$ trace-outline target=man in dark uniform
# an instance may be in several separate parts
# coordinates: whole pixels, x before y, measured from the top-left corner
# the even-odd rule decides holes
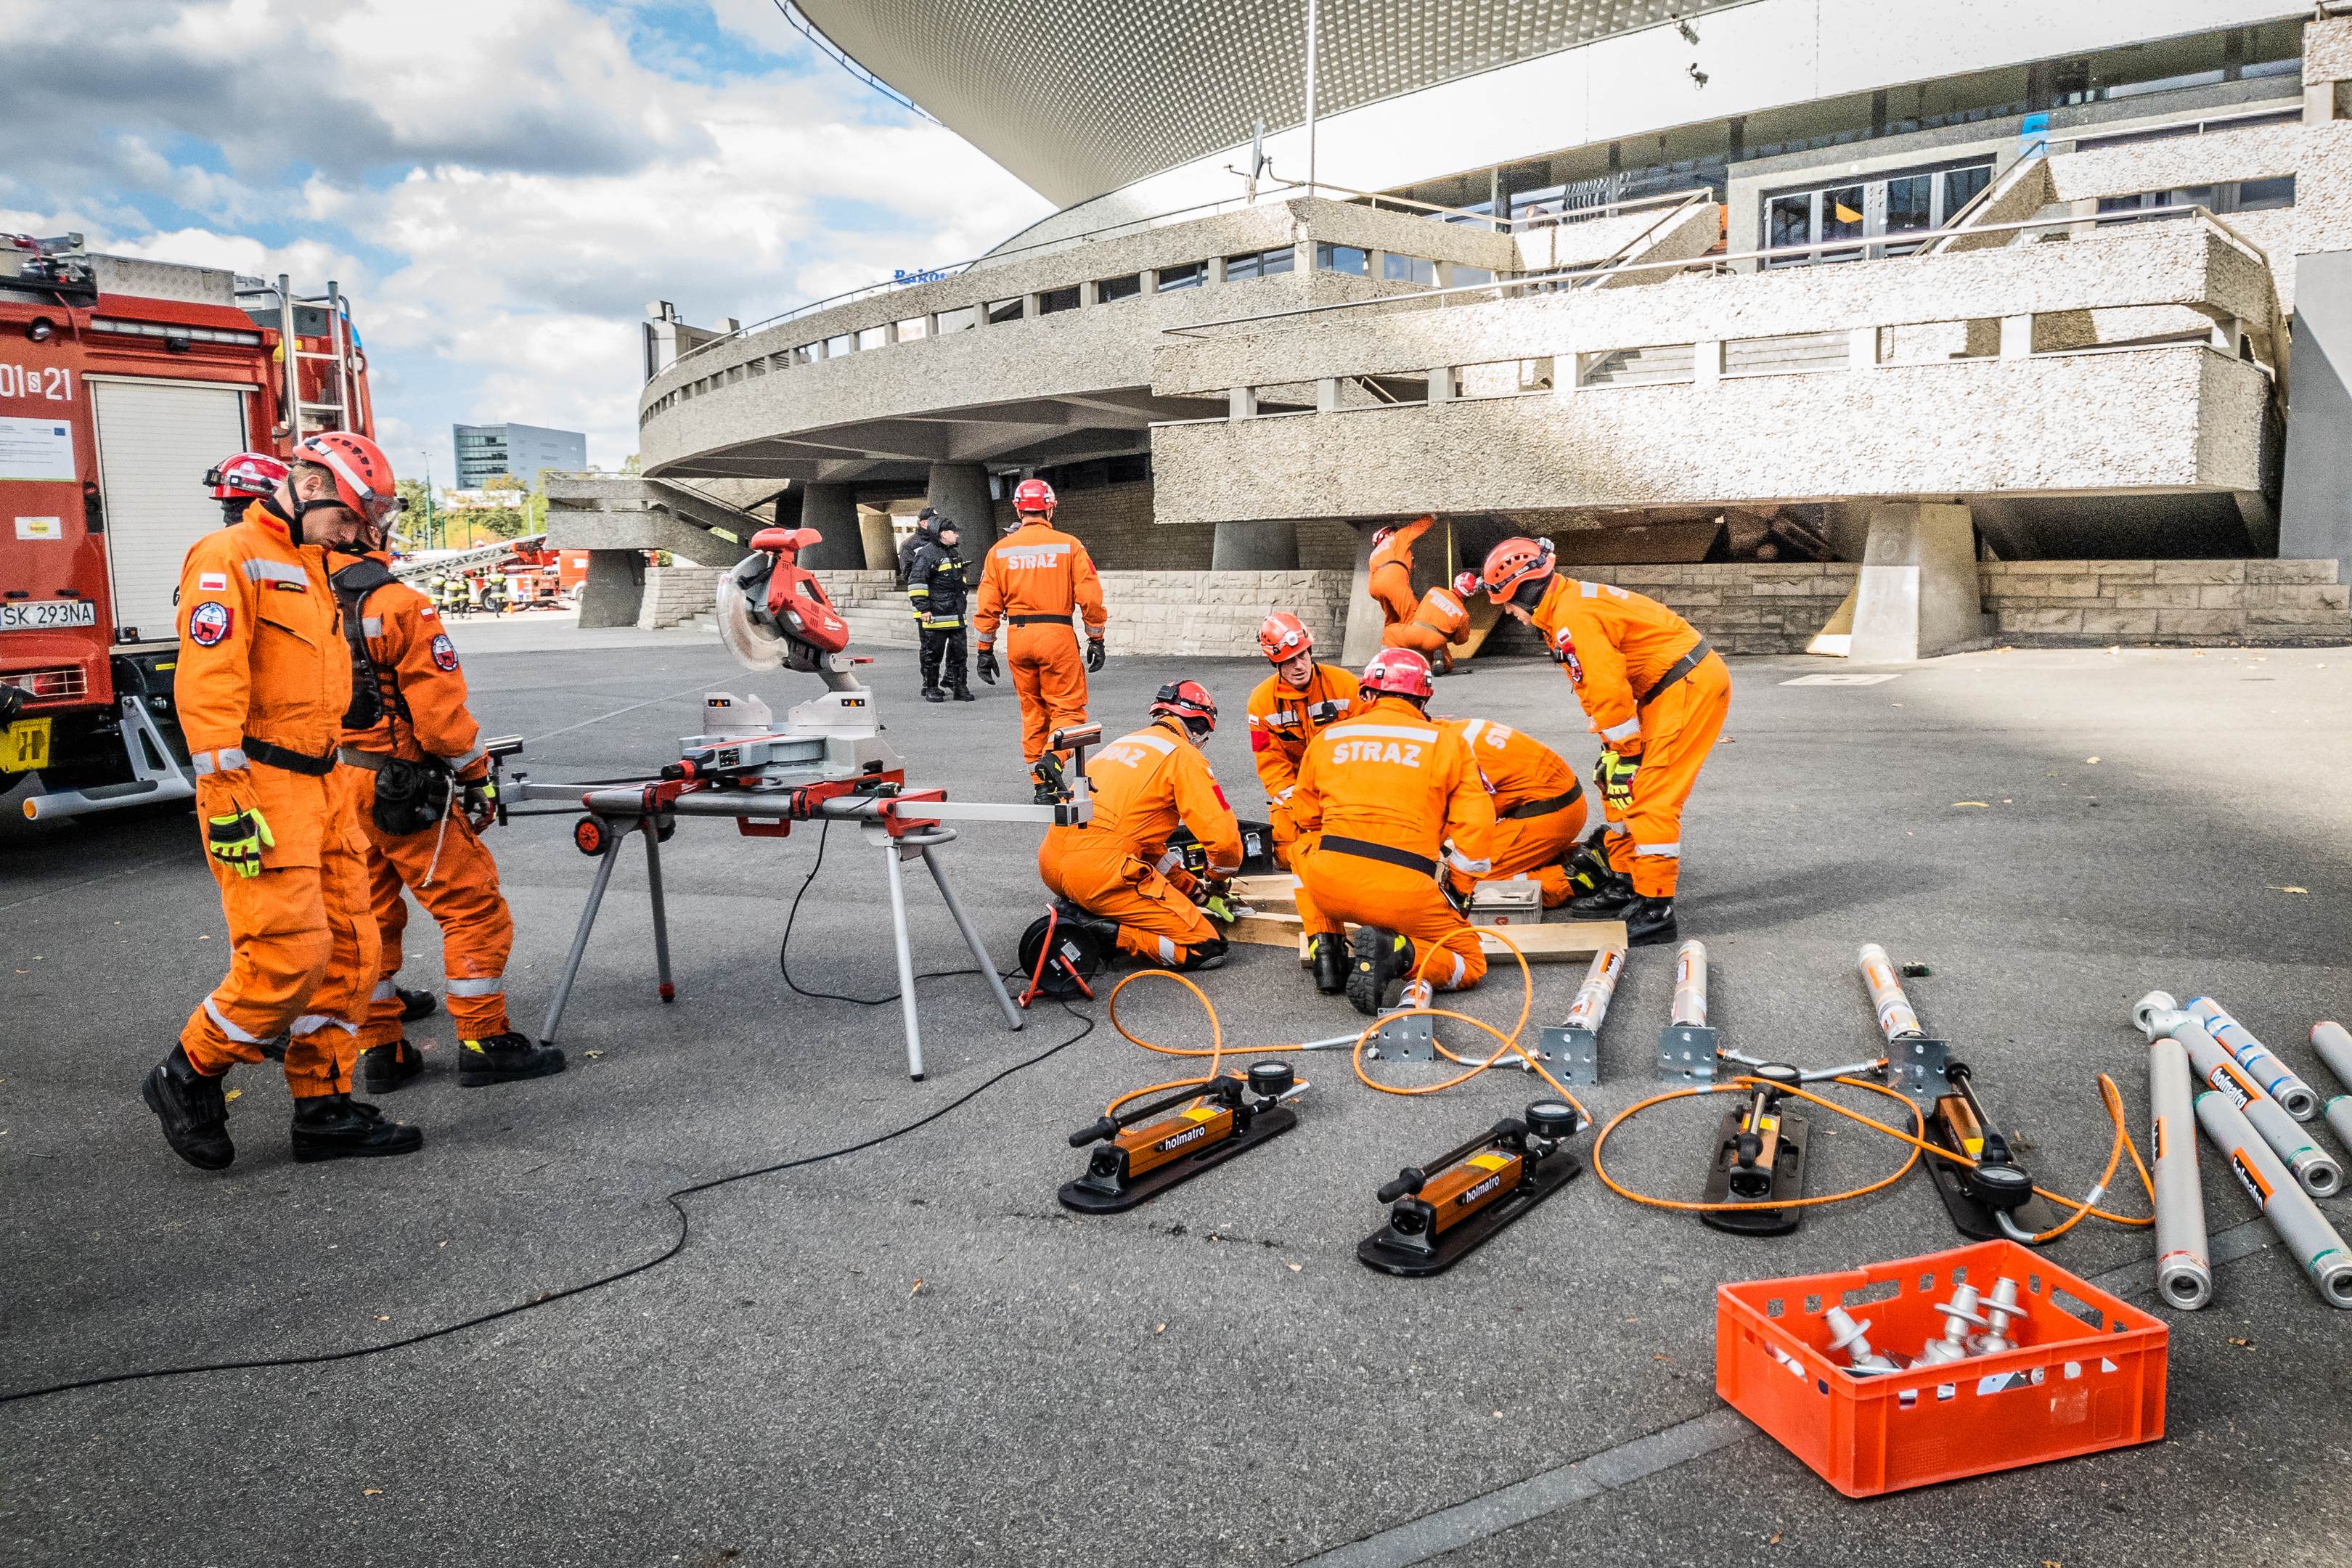
[[[941,702],[949,692],[959,701],[975,700],[968,689],[965,616],[969,563],[958,552],[960,533],[953,520],[935,517],[922,524],[908,574],[908,593],[919,633],[922,695],[927,701]]]

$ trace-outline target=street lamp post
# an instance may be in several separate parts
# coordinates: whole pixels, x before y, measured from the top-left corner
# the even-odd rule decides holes
[[[430,452],[426,450],[419,452],[425,462],[425,489],[427,517],[426,521],[427,537],[433,540],[435,548],[442,547],[443,542],[437,531],[437,521],[434,498]]]

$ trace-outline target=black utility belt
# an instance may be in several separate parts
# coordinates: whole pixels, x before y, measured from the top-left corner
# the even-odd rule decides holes
[[[316,756],[257,739],[248,734],[242,737],[241,748],[248,761],[308,776],[325,777],[332,773],[338,763],[338,754],[333,751]]]
[[[1326,834],[1318,839],[1318,848],[1399,866],[1434,878],[1438,863],[1430,858],[1381,844]]]
[[[1563,810],[1582,799],[1581,784],[1573,785],[1568,793],[1543,799],[1525,802],[1502,811],[1499,815],[1500,819],[1510,820],[1534,818]]]
[[[1042,625],[1054,625],[1071,626],[1073,616],[1069,614],[1058,615],[1016,615],[1004,617],[1007,624],[1016,626]]]
[[[1703,638],[1664,672],[1638,700],[1638,706],[1646,706],[1657,700],[1663,693],[1685,678],[1712,652],[1710,645]]]

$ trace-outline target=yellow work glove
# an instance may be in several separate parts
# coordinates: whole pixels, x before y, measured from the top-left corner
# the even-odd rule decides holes
[[[262,868],[261,850],[275,844],[274,837],[260,809],[247,806],[227,816],[215,816],[208,819],[206,853],[233,868],[239,877],[249,878],[258,874]]]

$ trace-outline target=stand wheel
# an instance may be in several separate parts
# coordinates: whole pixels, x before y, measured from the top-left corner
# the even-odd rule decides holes
[[[1269,1059],[1252,1064],[1246,1071],[1247,1085],[1252,1092],[1268,1098],[1277,1097],[1292,1089],[1297,1081],[1293,1065],[1286,1060]]]
[[[601,818],[592,816],[584,816],[577,821],[572,831],[572,838],[575,845],[583,854],[593,857],[602,855],[607,844],[607,831]]]
[[[1526,1109],[1524,1121],[1530,1133],[1548,1140],[1561,1140],[1573,1135],[1583,1123],[1573,1106],[1558,1100],[1544,1100],[1530,1103]]]

